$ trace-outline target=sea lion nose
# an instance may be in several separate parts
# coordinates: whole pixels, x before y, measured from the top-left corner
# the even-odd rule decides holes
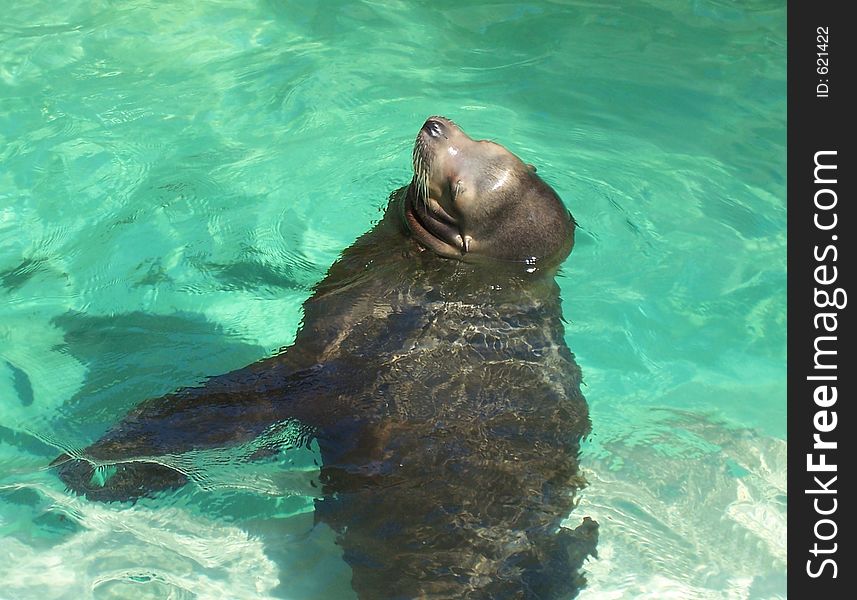
[[[442,122],[433,118],[427,119],[422,128],[424,130],[433,137],[439,137],[444,136],[444,126]]]

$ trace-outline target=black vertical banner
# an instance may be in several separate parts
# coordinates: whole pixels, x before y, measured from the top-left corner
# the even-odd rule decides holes
[[[857,425],[854,408],[857,361],[853,352],[855,335],[852,302],[857,302],[852,284],[855,265],[851,240],[857,233],[857,213],[854,192],[855,166],[851,138],[855,133],[853,113],[857,110],[854,76],[857,62],[855,21],[845,13],[851,2],[789,1],[788,22],[788,439],[789,450],[788,505],[788,559],[789,597],[826,599],[853,597],[857,575],[854,547],[857,537],[852,526],[857,484]]]

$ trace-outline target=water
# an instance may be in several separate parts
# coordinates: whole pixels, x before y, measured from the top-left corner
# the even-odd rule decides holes
[[[300,305],[337,255],[379,218],[389,192],[410,179],[410,143],[426,115],[447,114],[474,136],[495,138],[525,159],[560,193],[581,224],[577,245],[560,278],[569,343],[583,369],[594,427],[582,460],[589,483],[574,517],[590,514],[602,523],[598,559],[588,562],[589,585],[580,598],[769,598],[785,596],[785,3],[656,0],[632,5],[577,2],[506,4],[449,2],[73,2],[4,2],[0,34],[0,538],[0,598],[350,597],[349,572],[329,531],[312,527],[312,451],[289,453],[278,464],[248,465],[220,455],[206,480],[170,496],[125,507],[89,502],[68,494],[47,465],[62,448],[83,448],[141,400],[255,361],[290,343],[301,320]]]

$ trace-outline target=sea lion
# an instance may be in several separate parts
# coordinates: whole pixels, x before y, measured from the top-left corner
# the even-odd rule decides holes
[[[473,140],[446,117],[430,117],[419,131],[413,151],[414,175],[409,185],[392,193],[384,218],[341,255],[304,305],[304,320],[293,345],[278,355],[166,396],[146,401],[79,456],[61,455],[56,461],[61,479],[74,491],[99,500],[128,500],[187,483],[188,476],[158,457],[241,443],[287,424],[298,423],[307,439],[316,439],[323,463],[319,476],[323,493],[315,500],[316,519],[332,526],[352,572],[352,586],[360,598],[555,598],[572,596],[582,583],[581,564],[595,549],[597,525],[587,518],[573,531],[562,526],[584,481],[578,472],[579,443],[590,427],[586,403],[580,391],[580,370],[565,342],[558,287],[553,276],[573,245],[575,222],[555,192],[527,165],[498,143]],[[112,465],[110,478],[93,477],[97,465]]]

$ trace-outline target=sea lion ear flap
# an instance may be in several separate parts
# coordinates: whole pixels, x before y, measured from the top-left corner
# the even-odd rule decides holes
[[[526,165],[529,170],[533,173],[537,173],[537,169],[535,165],[531,163],[527,163]]]

